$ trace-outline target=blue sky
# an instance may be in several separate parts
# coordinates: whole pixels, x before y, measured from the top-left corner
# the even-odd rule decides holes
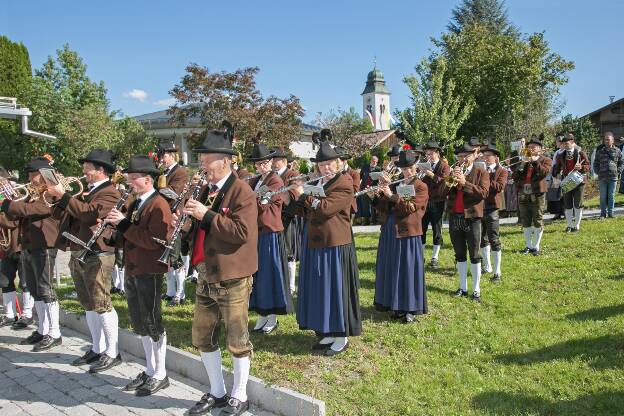
[[[258,66],[261,70],[256,82],[264,95],[286,96],[292,94],[300,97],[306,110],[305,121],[313,120],[318,112],[353,106],[361,112],[361,92],[375,55],[392,94],[392,108],[402,108],[409,104],[408,92],[401,80],[431,48],[430,36],[436,37],[445,30],[453,8],[459,1],[442,0],[386,1],[324,1],[297,2],[280,0],[268,1],[125,1],[89,2],[57,0],[53,1],[6,1],[0,11],[0,33],[28,46],[33,67],[37,67],[66,42],[84,58],[91,79],[105,81],[112,107],[130,116],[165,109],[169,90],[183,76],[185,67],[190,61],[207,66],[213,71],[230,70],[246,66]],[[575,61],[576,69],[570,73],[570,82],[561,90],[567,112],[583,115],[607,103],[610,95],[624,97],[624,55],[620,49],[624,33],[624,0],[507,0],[509,17],[524,32],[543,31],[552,48],[566,58]]]

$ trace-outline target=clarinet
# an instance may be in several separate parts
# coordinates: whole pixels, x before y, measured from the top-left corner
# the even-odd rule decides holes
[[[162,244],[165,248],[164,252],[158,260],[161,263],[168,265],[169,263],[169,257],[170,257],[175,245],[181,234],[183,227],[190,217],[190,216],[186,214],[182,214],[179,218],[170,240],[169,241],[163,240],[153,237],[154,240]],[[206,176],[206,172],[203,172],[200,177],[199,181],[194,187],[191,195],[191,199],[197,199],[200,193],[202,184]]]
[[[94,233],[87,243],[85,244],[85,248],[81,251],[77,259],[80,263],[84,264],[87,256],[90,252],[93,252],[93,248],[99,238],[102,234],[111,224],[102,222],[96,229]],[[120,210],[122,208],[130,194],[130,192],[125,191],[114,207],[116,210]]]

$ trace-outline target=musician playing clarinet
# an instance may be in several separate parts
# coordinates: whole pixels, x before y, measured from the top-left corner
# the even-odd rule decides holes
[[[105,244],[103,235],[82,262],[77,259],[84,247],[69,241],[71,253],[69,265],[78,298],[85,311],[87,325],[91,333],[92,346],[85,354],[71,362],[75,366],[92,364],[89,371],[93,373],[104,371],[122,362],[118,352],[118,315],[112,304],[110,292],[112,280],[112,271],[115,263],[114,248]],[[116,171],[111,150],[95,149],[79,161],[89,189],[81,195],[73,196],[60,184],[52,185],[48,183],[47,194],[58,199],[54,211],[54,216],[61,219],[61,232],[66,231],[85,242],[89,241],[98,225],[98,219],[104,219],[120,198],[120,194],[109,178]]]

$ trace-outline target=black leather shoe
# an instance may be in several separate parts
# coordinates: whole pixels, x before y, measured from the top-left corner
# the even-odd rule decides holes
[[[32,317],[29,318],[22,316],[12,325],[12,329],[15,330],[20,330],[28,328],[28,326],[32,325],[34,321]]]
[[[116,288],[118,287],[113,287],[110,289],[110,293],[113,294],[119,293],[120,289]]]
[[[96,373],[104,371],[113,367],[121,364],[122,362],[121,356],[119,354],[114,358],[110,357],[106,354],[101,354],[99,360],[92,365],[89,370],[89,373]]]
[[[172,300],[173,298],[172,296],[168,296],[165,294],[164,293],[161,297],[161,299],[168,302]]]
[[[520,254],[527,254],[531,253],[531,249],[527,247],[523,248],[525,249],[519,251]]]
[[[38,352],[48,350],[54,347],[62,344],[62,337],[54,338],[49,335],[44,335],[42,339],[39,343],[35,344],[33,348],[33,352]]]
[[[433,269],[437,269],[439,266],[439,264],[438,259],[434,258],[432,258],[430,263],[430,267]]]
[[[184,303],[185,299],[180,299],[179,297],[175,296],[171,298],[167,305],[169,307],[175,307],[180,305]]]
[[[276,323],[272,328],[268,329],[267,330],[266,324],[262,329],[262,333],[266,335],[270,334],[275,331],[278,327],[279,325],[279,321],[276,321]]]
[[[4,315],[0,316],[0,327],[11,326],[16,322],[16,318],[10,318]]]
[[[92,350],[91,349],[82,356],[74,360],[71,364],[73,366],[79,366],[92,363],[100,359],[100,354],[96,353]]]
[[[576,233],[580,231],[579,228],[573,227],[571,230],[572,233]]]
[[[33,331],[33,333],[25,339],[21,341],[20,340],[20,345],[31,345],[36,344],[42,340],[43,339],[43,335],[39,334],[38,331]]]
[[[246,412],[249,408],[249,401],[242,402],[235,398],[230,398],[227,403],[227,404],[221,411],[220,415],[228,415],[237,416],[241,415]]]
[[[565,232],[568,233],[572,232],[573,230],[573,228],[571,227],[566,227]]]
[[[458,290],[451,295],[454,297],[464,297],[468,295],[467,293],[468,292],[461,289],[456,289]]]
[[[396,312],[398,311],[393,311],[390,315],[390,319],[395,320],[400,320],[404,318],[405,314],[404,313]]]
[[[149,377],[145,383],[137,389],[136,394],[138,396],[147,396],[151,395],[164,388],[169,387],[170,383],[167,375],[163,380],[159,380]]]
[[[123,389],[125,391],[134,391],[141,387],[147,380],[149,378],[145,372],[141,372],[141,373],[129,382]]]
[[[220,408],[226,406],[228,402],[229,398],[226,394],[222,398],[217,398],[209,393],[205,393],[201,398],[195,405],[188,410],[188,415],[194,416],[201,415],[208,413],[211,409],[216,408]]]
[[[341,350],[337,351],[332,349],[333,348],[329,348],[325,351],[324,355],[329,357],[337,355],[347,350],[348,349],[350,344],[348,342]]]
[[[501,276],[497,274],[495,274],[490,280],[491,282],[498,283],[502,281]]]
[[[540,251],[536,249],[531,249],[531,254],[534,256],[538,256],[540,255]]]
[[[480,293],[476,292],[472,292],[474,293],[471,296],[471,300],[475,301],[476,302],[481,302],[481,300]]]

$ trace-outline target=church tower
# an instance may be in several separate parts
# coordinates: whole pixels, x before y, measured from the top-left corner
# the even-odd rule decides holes
[[[365,89],[362,94],[363,102],[363,117],[370,119],[375,131],[382,130],[386,130],[390,129],[390,93],[386,87],[384,77],[381,71],[377,69],[375,64],[374,69],[368,73]]]

